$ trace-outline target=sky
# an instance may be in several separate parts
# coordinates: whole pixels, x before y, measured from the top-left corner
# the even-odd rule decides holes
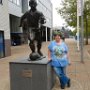
[[[60,6],[60,4],[61,0],[51,0],[51,1],[53,5],[53,27],[59,26],[63,26],[65,22],[63,18],[62,20],[62,17],[57,13],[56,8]]]

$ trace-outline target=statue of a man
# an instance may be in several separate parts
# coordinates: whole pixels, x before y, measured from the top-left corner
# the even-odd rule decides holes
[[[32,52],[30,55],[34,53],[35,53],[36,50],[35,47],[36,49],[35,44],[35,39],[37,42],[37,52],[40,56],[44,56],[43,55],[41,51],[40,52],[42,44],[41,29],[42,25],[46,22],[45,19],[45,18],[42,12],[41,12],[36,9],[37,3],[37,1],[35,0],[30,0],[29,2],[29,6],[32,8],[24,14],[21,18],[20,25],[20,27],[22,27],[28,30],[29,34],[28,32],[28,38],[30,42],[29,45]]]

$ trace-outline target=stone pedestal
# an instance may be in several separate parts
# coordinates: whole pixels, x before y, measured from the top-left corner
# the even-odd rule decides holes
[[[53,70],[51,66],[50,66],[48,61],[47,58],[43,58],[42,60],[34,61],[29,61],[26,59],[19,60],[12,62],[10,62],[10,84],[11,90],[51,90],[54,84],[55,80],[55,75]]]

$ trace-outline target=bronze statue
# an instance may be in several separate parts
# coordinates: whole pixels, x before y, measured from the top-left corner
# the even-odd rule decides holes
[[[32,52],[30,55],[30,59],[33,60],[37,60],[35,59],[42,57],[40,56],[44,56],[43,55],[41,51],[40,52],[42,44],[41,29],[42,25],[46,22],[45,18],[42,12],[41,12],[36,9],[37,5],[37,4],[36,0],[30,0],[29,2],[29,6],[32,8],[24,14],[21,18],[20,25],[20,27],[23,27],[23,29],[27,29],[28,31],[28,40],[30,41],[29,45]],[[37,51],[36,53],[35,40],[37,41]]]

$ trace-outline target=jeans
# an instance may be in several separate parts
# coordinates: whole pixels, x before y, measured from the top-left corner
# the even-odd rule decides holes
[[[66,75],[66,67],[54,67],[54,70],[59,79],[62,86],[64,86],[68,83],[69,79]]]

